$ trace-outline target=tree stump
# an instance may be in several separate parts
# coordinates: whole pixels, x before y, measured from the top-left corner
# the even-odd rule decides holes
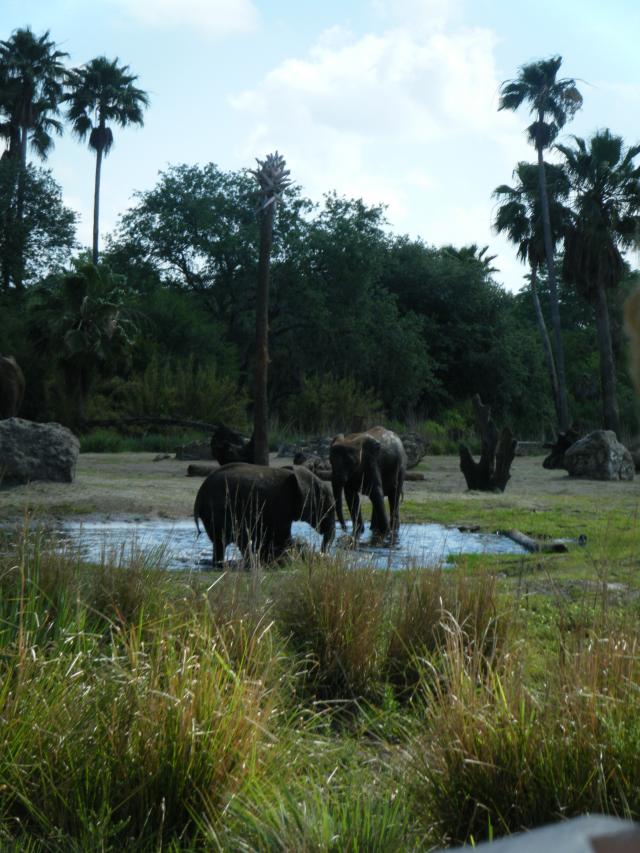
[[[472,399],[476,420],[477,428],[481,438],[481,454],[479,462],[475,462],[469,450],[465,445],[460,445],[460,468],[466,480],[468,489],[486,491],[504,491],[510,476],[510,467],[514,459],[517,443],[508,427],[504,427],[499,436],[498,430],[491,417],[491,407],[482,404],[480,396],[476,394]]]
[[[219,423],[213,430],[211,440],[211,454],[221,465],[233,462],[254,462],[254,440],[253,433],[250,439],[233,429]]]

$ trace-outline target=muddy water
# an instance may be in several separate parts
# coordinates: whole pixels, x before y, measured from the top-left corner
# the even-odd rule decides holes
[[[193,519],[175,521],[64,522],[60,531],[63,540],[81,548],[86,558],[91,561],[100,561],[103,555],[126,556],[134,551],[162,553],[162,565],[175,570],[201,570],[212,569],[212,547],[205,533],[197,538]],[[402,569],[412,566],[434,567],[443,563],[452,555],[480,553],[525,553],[523,548],[505,537],[494,534],[464,532],[437,524],[402,524],[397,543],[391,547],[388,543],[381,545],[372,543],[368,531],[354,549],[348,536],[338,532],[331,549],[334,553],[345,553],[356,563],[363,563],[382,568]],[[295,522],[292,531],[295,538],[316,549],[320,547],[320,538],[312,528],[301,522]],[[228,546],[227,560],[237,561],[240,555],[234,546]]]

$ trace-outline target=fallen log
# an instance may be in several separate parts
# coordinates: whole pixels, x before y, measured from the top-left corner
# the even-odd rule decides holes
[[[503,535],[520,545],[528,551],[534,553],[542,552],[563,553],[569,551],[566,543],[560,540],[551,540],[547,541],[535,539],[515,529],[499,531],[502,536]]]

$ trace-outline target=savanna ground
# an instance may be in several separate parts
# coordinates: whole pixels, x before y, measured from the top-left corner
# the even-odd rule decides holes
[[[586,535],[586,546],[570,545],[569,553],[470,557],[438,570],[394,572],[348,568],[337,559],[306,556],[283,570],[234,574],[164,572],[159,558],[132,555],[125,565],[86,566],[75,552],[52,553],[38,522],[63,517],[188,518],[200,480],[186,477],[187,463],[143,453],[95,454],[81,454],[75,483],[0,487],[0,520],[8,522],[0,555],[0,848],[44,850],[416,850],[491,837],[592,810],[640,819],[640,604],[638,598],[638,484],[571,480],[563,471],[544,471],[540,457],[517,457],[505,494],[466,493],[456,457],[428,457],[421,466],[425,481],[407,483],[401,518],[498,530],[514,528],[534,536],[573,540]]]

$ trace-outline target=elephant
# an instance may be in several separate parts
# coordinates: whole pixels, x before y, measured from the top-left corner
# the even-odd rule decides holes
[[[352,520],[354,539],[365,530],[360,509],[360,493],[367,495],[372,503],[371,532],[378,537],[396,533],[399,525],[399,503],[402,495],[407,459],[403,445],[397,434],[379,425],[365,431],[346,435],[340,434],[335,436],[330,447],[331,479],[338,521],[344,531],[346,527],[342,509],[342,493],[343,489]],[[389,501],[390,521],[387,516],[384,501],[386,495]]]
[[[22,403],[25,387],[25,379],[22,371],[13,356],[0,356],[0,419],[15,417],[17,415]]]
[[[291,525],[294,520],[302,520],[313,526],[322,536],[322,551],[326,551],[335,534],[335,507],[330,487],[308,469],[296,466],[275,468],[239,462],[224,465],[210,473],[200,487],[194,503],[194,519],[200,535],[199,519],[213,544],[213,564],[219,566],[223,563],[227,544],[236,543],[247,558],[253,550],[261,561],[266,563],[279,560],[291,542]]]

